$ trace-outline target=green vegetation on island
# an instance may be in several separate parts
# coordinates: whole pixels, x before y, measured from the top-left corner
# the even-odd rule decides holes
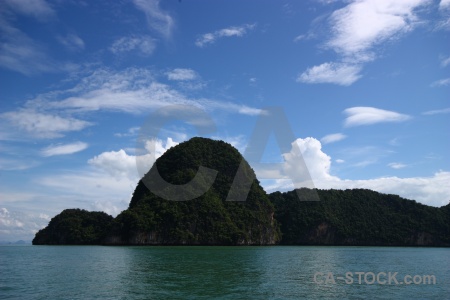
[[[52,219],[47,227],[37,232],[32,242],[35,245],[43,244],[52,245],[86,245],[101,244],[110,230],[113,219],[113,217],[103,212],[91,212],[79,209],[66,209]]]
[[[280,224],[283,235],[281,244],[290,245],[364,245],[405,246],[450,246],[450,204],[440,208],[425,205],[390,194],[384,194],[365,189],[355,189],[351,190],[317,190],[321,201],[299,201],[295,191],[283,193],[276,192],[269,195],[276,208],[275,217]],[[309,189],[301,189],[299,193],[308,194]]]
[[[353,245],[414,246],[450,246],[450,204],[440,208],[427,206],[395,195],[388,195],[368,190],[317,190],[321,201],[300,201],[295,191],[283,193],[277,192],[267,195],[256,179],[253,182],[245,202],[226,201],[230,189],[239,166],[243,162],[244,180],[256,178],[254,172],[239,152],[228,143],[204,138],[193,138],[170,149],[158,159],[149,171],[138,183],[128,207],[115,218],[101,212],[89,212],[78,209],[68,209],[53,218],[47,227],[39,231],[33,240],[33,244],[91,244],[114,245],[273,245],[277,244],[294,245]],[[214,183],[206,193],[189,201],[165,200],[149,190],[146,184],[153,181],[156,171],[167,182],[176,185],[188,184],[196,175],[200,166],[218,171]],[[302,200],[307,199],[312,190],[301,188]],[[246,188],[241,187],[236,190],[237,194],[247,192]]]

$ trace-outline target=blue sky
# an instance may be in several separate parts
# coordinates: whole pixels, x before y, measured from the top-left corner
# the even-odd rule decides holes
[[[271,106],[282,107],[295,137],[290,151],[281,152],[272,136],[265,150],[263,162],[280,162],[280,170],[288,180],[276,178],[261,180],[267,192],[292,189],[303,177],[299,162],[303,158],[316,188],[366,188],[399,195],[433,206],[444,206],[450,199],[449,115],[450,111],[450,0],[382,0],[232,1],[146,0],[112,1],[4,0],[0,5],[0,240],[30,239],[63,209],[73,207],[103,211],[115,215],[126,208],[139,176],[136,166],[136,141],[141,127],[150,116],[170,105],[186,105],[199,108],[212,118],[217,130],[204,136],[227,141],[244,153],[258,118]],[[198,134],[192,123],[175,121],[168,124],[148,143],[156,147],[156,157],[169,148]]]

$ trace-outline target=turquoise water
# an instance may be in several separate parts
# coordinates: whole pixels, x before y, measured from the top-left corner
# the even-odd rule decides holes
[[[450,249],[440,248],[352,247],[208,247],[113,247],[91,246],[0,246],[0,299],[243,299],[358,298],[365,297],[381,299],[450,299]],[[400,284],[406,275],[416,276],[416,282],[423,279],[422,275],[435,275],[436,284]],[[349,284],[336,278],[345,276],[346,272],[352,272],[353,283]],[[397,272],[396,281],[388,282],[388,272]],[[371,285],[373,277],[371,272],[386,284],[380,284],[376,281]],[[360,276],[355,272],[365,272]],[[361,285],[357,280],[361,276]]]

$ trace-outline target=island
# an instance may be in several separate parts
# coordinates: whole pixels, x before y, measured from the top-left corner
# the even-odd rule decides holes
[[[439,208],[425,205],[394,195],[388,195],[365,189],[341,190],[316,190],[321,201],[304,201],[313,190],[303,189],[299,191],[266,193],[256,178],[254,171],[237,149],[226,142],[204,138],[195,137],[168,150],[156,161],[146,175],[138,182],[128,208],[114,218],[103,212],[91,212],[80,209],[67,209],[50,220],[49,225],[36,233],[32,245],[312,245],[431,246],[450,247],[450,204]],[[157,174],[165,181],[174,185],[181,185],[191,182],[201,166],[218,171],[213,184],[203,195],[187,201],[166,200],[146,188]],[[246,201],[226,201],[239,167],[241,172],[240,180],[251,182],[249,190],[240,185],[234,192],[247,194]],[[301,201],[297,196],[297,192],[302,194]]]

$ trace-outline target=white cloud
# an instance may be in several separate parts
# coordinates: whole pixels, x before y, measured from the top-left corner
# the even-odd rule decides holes
[[[57,90],[38,95],[34,99],[27,101],[23,107],[11,112],[0,113],[0,139],[11,140],[26,133],[33,138],[58,138],[69,132],[82,130],[87,127],[94,124],[72,116],[91,111],[115,111],[134,114],[141,114],[150,112],[156,109],[173,105],[185,105],[203,109],[208,113],[214,110],[219,110],[228,112],[254,116],[265,112],[259,109],[240,104],[202,98],[196,99],[191,99],[168,85],[157,82],[150,70],[139,68],[131,68],[116,72],[106,69],[99,69],[80,79],[76,85],[64,90]]]
[[[341,133],[337,133],[333,134],[330,134],[323,137],[322,137],[320,141],[324,144],[332,143],[335,142],[340,141],[346,138],[347,136]]]
[[[307,34],[301,34],[297,36],[292,40],[295,42],[300,42],[300,41],[313,39],[315,36],[316,35],[312,32],[308,32]]]
[[[46,216],[48,219],[48,216],[44,214],[40,214],[27,212],[17,211],[13,209],[8,209],[5,207],[0,207],[0,240],[4,240],[14,242],[20,239],[23,240],[30,241],[36,232],[47,224],[49,220],[42,217]]]
[[[428,111],[421,113],[424,115],[430,115],[441,114],[445,114],[450,113],[450,108],[443,108],[445,109],[433,110]]]
[[[36,73],[49,72],[55,72],[73,70],[77,67],[76,66],[68,63],[56,62],[47,55],[42,47],[18,29],[8,24],[6,20],[2,20],[2,15],[0,11],[0,34],[3,38],[3,41],[0,45],[0,66],[27,75],[31,75]]]
[[[135,136],[137,135],[139,130],[140,130],[140,127],[132,127],[131,129],[130,127],[126,133],[115,133],[114,136],[121,137],[126,137]]]
[[[326,44],[338,53],[356,60],[370,60],[373,55],[370,51],[376,45],[388,40],[391,40],[413,29],[419,23],[419,19],[415,13],[416,9],[430,2],[427,0],[410,0],[406,1],[388,0],[361,0],[357,1],[352,1],[345,7],[333,12],[330,18],[333,32],[333,36]]]
[[[139,153],[139,156],[129,155],[122,149],[116,151],[104,152],[88,161],[89,164],[102,170],[114,177],[119,179],[122,178],[127,178],[132,181],[137,180],[145,174],[150,169],[154,162],[152,158],[157,159],[169,149],[179,143],[169,137],[165,142],[159,139],[153,139],[145,142],[145,153]],[[150,155],[154,151],[154,155]]]
[[[4,3],[8,5],[10,9],[17,13],[25,15],[34,17],[39,20],[45,20],[55,15],[55,12],[49,4],[44,0],[4,0]]]
[[[244,24],[246,25],[238,26],[234,26],[222,29],[216,31],[211,33],[207,33],[202,35],[196,40],[195,45],[199,47],[203,47],[207,45],[215,43],[216,40],[223,37],[241,37],[245,35],[249,31],[255,28],[257,24]]]
[[[129,37],[123,37],[116,40],[109,49],[112,53],[117,54],[115,55],[133,51],[137,51],[143,55],[148,56],[152,54],[156,48],[156,44],[154,39],[149,36],[133,36]]]
[[[394,162],[390,163],[389,162],[388,166],[394,169],[401,169],[406,167],[408,166],[402,163]]]
[[[444,79],[438,80],[432,83],[431,86],[432,87],[439,87],[446,86],[450,85],[450,78],[446,78]]]
[[[305,138],[294,141],[299,147],[292,147],[291,151],[283,155],[285,161],[284,172],[295,181],[302,182],[305,177],[305,170],[301,167],[300,160],[301,155],[307,166],[309,173],[313,180],[315,187],[322,189],[347,189],[362,188],[369,189],[384,193],[397,194],[408,199],[412,199],[428,205],[439,206],[446,205],[450,196],[450,172],[440,171],[429,177],[414,177],[410,178],[386,177],[364,180],[353,180],[343,179],[330,175],[331,165],[331,158],[322,151],[320,142],[313,138]],[[288,180],[276,180],[275,183],[265,186],[266,190],[270,191],[293,189],[292,181]],[[302,153],[297,153],[299,148]]]
[[[360,76],[361,66],[357,65],[348,64],[342,63],[336,63],[330,62],[328,63],[324,63],[320,65],[309,68],[304,72],[297,77],[297,82],[310,83],[308,84],[323,83],[331,83],[340,85],[344,86],[348,86],[352,84],[362,77]]]
[[[429,0],[410,0],[406,1],[388,0],[350,0],[346,6],[333,12],[329,19],[330,23],[331,37],[325,43],[325,47],[332,49],[340,56],[338,62],[325,63],[308,69],[299,76],[296,81],[306,83],[329,83],[347,86],[352,84],[362,77],[361,72],[363,64],[375,60],[377,52],[374,48],[384,42],[393,40],[414,29],[420,22],[415,10],[429,3]],[[294,40],[296,41],[309,37],[306,35],[301,35]]]
[[[450,0],[441,0],[439,5],[439,9],[442,10],[446,10],[450,9]]]
[[[441,60],[441,66],[444,67],[448,66],[450,63],[450,56],[446,57],[442,57]],[[449,1],[450,3],[450,0]]]
[[[292,147],[291,152],[283,154],[285,162],[284,172],[288,177],[293,179],[295,185],[295,182],[302,182],[308,179],[306,172],[309,172],[309,174],[313,180],[334,180],[338,178],[330,175],[331,157],[321,151],[321,143],[316,138],[308,137],[304,139],[299,138],[292,144],[296,143],[299,147]],[[303,170],[303,168],[299,167],[299,161],[302,157],[306,164],[307,170]]]
[[[344,110],[344,114],[348,115],[343,124],[347,127],[365,125],[369,125],[378,123],[391,122],[402,122],[410,119],[410,116],[392,111],[384,110],[372,107],[352,107]]]
[[[37,138],[51,138],[62,137],[64,132],[79,131],[87,127],[93,125],[89,122],[69,117],[61,117],[57,115],[38,112],[31,109],[21,109],[19,110],[0,114],[0,118],[5,120],[12,125],[28,133]]]
[[[6,171],[10,171],[25,170],[32,168],[38,165],[38,163],[34,161],[26,161],[15,159],[8,159],[0,158],[0,170]]]
[[[341,159],[336,159],[335,162],[339,164],[341,164],[345,162],[345,160]]]
[[[40,95],[33,100],[28,101],[27,106],[37,106],[41,109],[50,109],[67,110],[73,113],[79,112],[105,110],[110,111],[117,111],[135,114],[141,114],[152,110],[170,105],[188,105],[198,107],[207,111],[219,109],[226,111],[249,115],[255,115],[261,113],[261,110],[243,105],[215,100],[206,99],[202,98],[198,99],[189,99],[183,94],[168,85],[160,83],[155,80],[153,73],[146,69],[140,68],[129,68],[122,71],[116,72],[106,69],[100,69],[81,79],[75,87],[66,90],[53,92]]]
[[[138,179],[136,164],[136,157],[128,155],[122,148],[118,151],[104,152],[97,156],[93,158],[88,160],[89,164],[98,168],[104,171],[112,176],[116,178],[127,178],[131,180],[135,180]]]
[[[190,69],[177,68],[167,72],[166,73],[166,74],[169,80],[181,81],[185,81],[192,80],[196,79],[198,76],[197,74],[194,70]]]
[[[63,62],[58,62],[47,55],[45,47],[35,41],[19,29],[12,24],[17,14],[21,14],[27,17],[32,17],[40,21],[45,21],[55,15],[54,11],[44,0],[9,0],[0,2],[0,35],[2,38],[0,45],[0,66],[26,75],[32,75],[37,73],[50,72],[72,71],[76,70],[77,66],[71,63]]]
[[[66,155],[76,153],[85,150],[88,146],[88,144],[83,142],[75,142],[75,143],[60,145],[54,146],[50,146],[44,149],[42,149],[41,154],[42,156],[47,157],[58,155]]]
[[[60,209],[64,209],[73,207],[90,210],[96,210],[100,209],[109,214],[116,215],[127,206],[139,179],[131,179],[127,177],[115,177],[101,170],[87,169],[89,170],[79,170],[71,172],[47,175],[43,175],[36,179],[34,183],[40,187],[45,187],[47,193],[54,198],[56,194],[60,202],[53,204]],[[49,204],[48,196],[46,200],[39,200]]]
[[[62,44],[70,50],[75,51],[84,50],[85,46],[85,44],[83,40],[78,36],[75,34],[68,34],[67,36],[63,37],[59,37],[58,39],[60,42]]]
[[[169,13],[163,11],[159,6],[159,0],[133,0],[133,2],[137,8],[144,12],[146,17],[148,26],[153,30],[157,32],[167,39],[171,38],[172,32],[174,28],[175,24],[173,19]]]

